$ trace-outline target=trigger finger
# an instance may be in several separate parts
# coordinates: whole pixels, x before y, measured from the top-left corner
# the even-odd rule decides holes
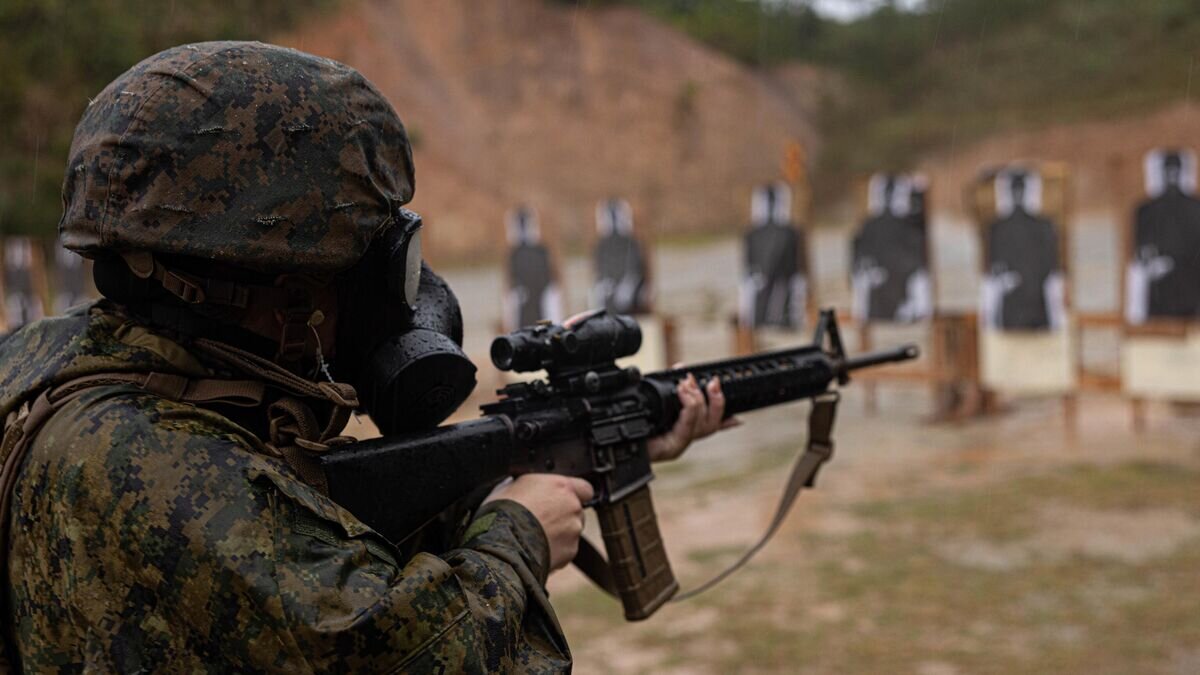
[[[686,381],[679,387],[679,393],[681,408],[679,416],[674,429],[685,432],[690,430],[694,427],[696,419],[699,417],[698,412],[699,406],[696,395]]]
[[[582,504],[590,500],[594,497],[594,488],[591,483],[586,480],[579,478],[571,477],[567,479],[569,487]]]
[[[704,393],[697,382],[693,377],[690,381],[693,399],[693,405],[695,412],[693,424],[691,428],[689,438],[695,438],[707,423],[708,405]]]
[[[724,417],[726,405],[726,398],[721,388],[721,384],[719,378],[714,378],[708,385],[708,426],[711,430],[715,430],[721,423]]]

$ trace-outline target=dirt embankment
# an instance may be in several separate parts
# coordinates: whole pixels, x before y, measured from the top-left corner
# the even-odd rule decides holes
[[[325,17],[279,40],[286,44],[350,63],[376,83],[391,100],[417,141],[418,190],[414,207],[427,216],[429,244],[436,260],[494,254],[501,239],[503,212],[524,201],[538,208],[551,241],[570,246],[589,240],[596,200],[612,194],[630,198],[641,226],[658,234],[715,230],[745,221],[751,185],[778,177],[786,143],[795,138],[811,146],[817,141],[810,121],[818,96],[789,83],[813,81],[813,73],[791,72],[774,80],[740,65],[638,11],[622,7],[578,10],[542,0],[360,0],[333,17]]]
[[[1200,106],[1182,102],[1160,110],[1125,118],[1080,124],[1055,126],[1040,130],[994,137],[962,147],[950,147],[923,160],[919,165],[930,177],[933,185],[935,210],[953,219],[964,218],[963,188],[984,166],[1012,160],[1045,160],[1065,162],[1070,166],[1073,178],[1072,202],[1076,213],[1081,215],[1112,214],[1121,219],[1127,218],[1133,207],[1143,196],[1142,160],[1147,150],[1166,146],[1195,146],[1200,134]]]

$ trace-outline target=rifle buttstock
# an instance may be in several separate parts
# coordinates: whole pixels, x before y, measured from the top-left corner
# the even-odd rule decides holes
[[[635,621],[647,618],[675,595],[679,587],[669,563],[660,533],[649,487],[644,486],[618,502],[598,505],[596,509],[617,592],[623,604],[626,620]]]

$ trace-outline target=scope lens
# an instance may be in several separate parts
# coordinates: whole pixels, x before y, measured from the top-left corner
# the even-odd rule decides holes
[[[572,332],[567,332],[562,335],[561,341],[563,350],[568,354],[575,354],[579,347],[579,338]]]
[[[490,350],[491,359],[496,368],[503,371],[506,371],[512,368],[515,350],[514,346],[508,338],[504,337],[497,337],[492,343]]]

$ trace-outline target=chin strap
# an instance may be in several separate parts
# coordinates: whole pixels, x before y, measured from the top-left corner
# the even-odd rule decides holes
[[[773,537],[788,515],[802,489],[814,487],[817,474],[822,466],[833,457],[834,447],[832,432],[840,396],[835,391],[815,397],[809,419],[809,432],[806,447],[793,466],[774,514],[765,532],[756,543],[746,550],[740,558],[719,573],[698,586],[675,596],[671,601],[678,602],[694,597],[715,586],[749,562]],[[573,563],[600,588],[612,595],[618,595],[611,567],[603,555],[586,539],[581,538],[577,555]]]
[[[132,251],[121,254],[131,272],[140,279],[157,281],[166,291],[189,305],[210,304],[245,309],[250,305],[252,296],[277,295],[281,289],[272,287],[241,284],[224,280],[204,277],[171,269],[163,265],[149,251]]]
[[[276,360],[288,364],[298,364],[312,355],[311,343],[312,327],[319,324],[324,316],[313,304],[313,283],[304,283],[299,276],[284,276],[277,285],[246,284],[184,272],[164,266],[150,251],[133,251],[120,254],[132,274],[139,279],[156,281],[167,292],[188,305],[208,305],[273,314],[280,323],[279,345]]]

